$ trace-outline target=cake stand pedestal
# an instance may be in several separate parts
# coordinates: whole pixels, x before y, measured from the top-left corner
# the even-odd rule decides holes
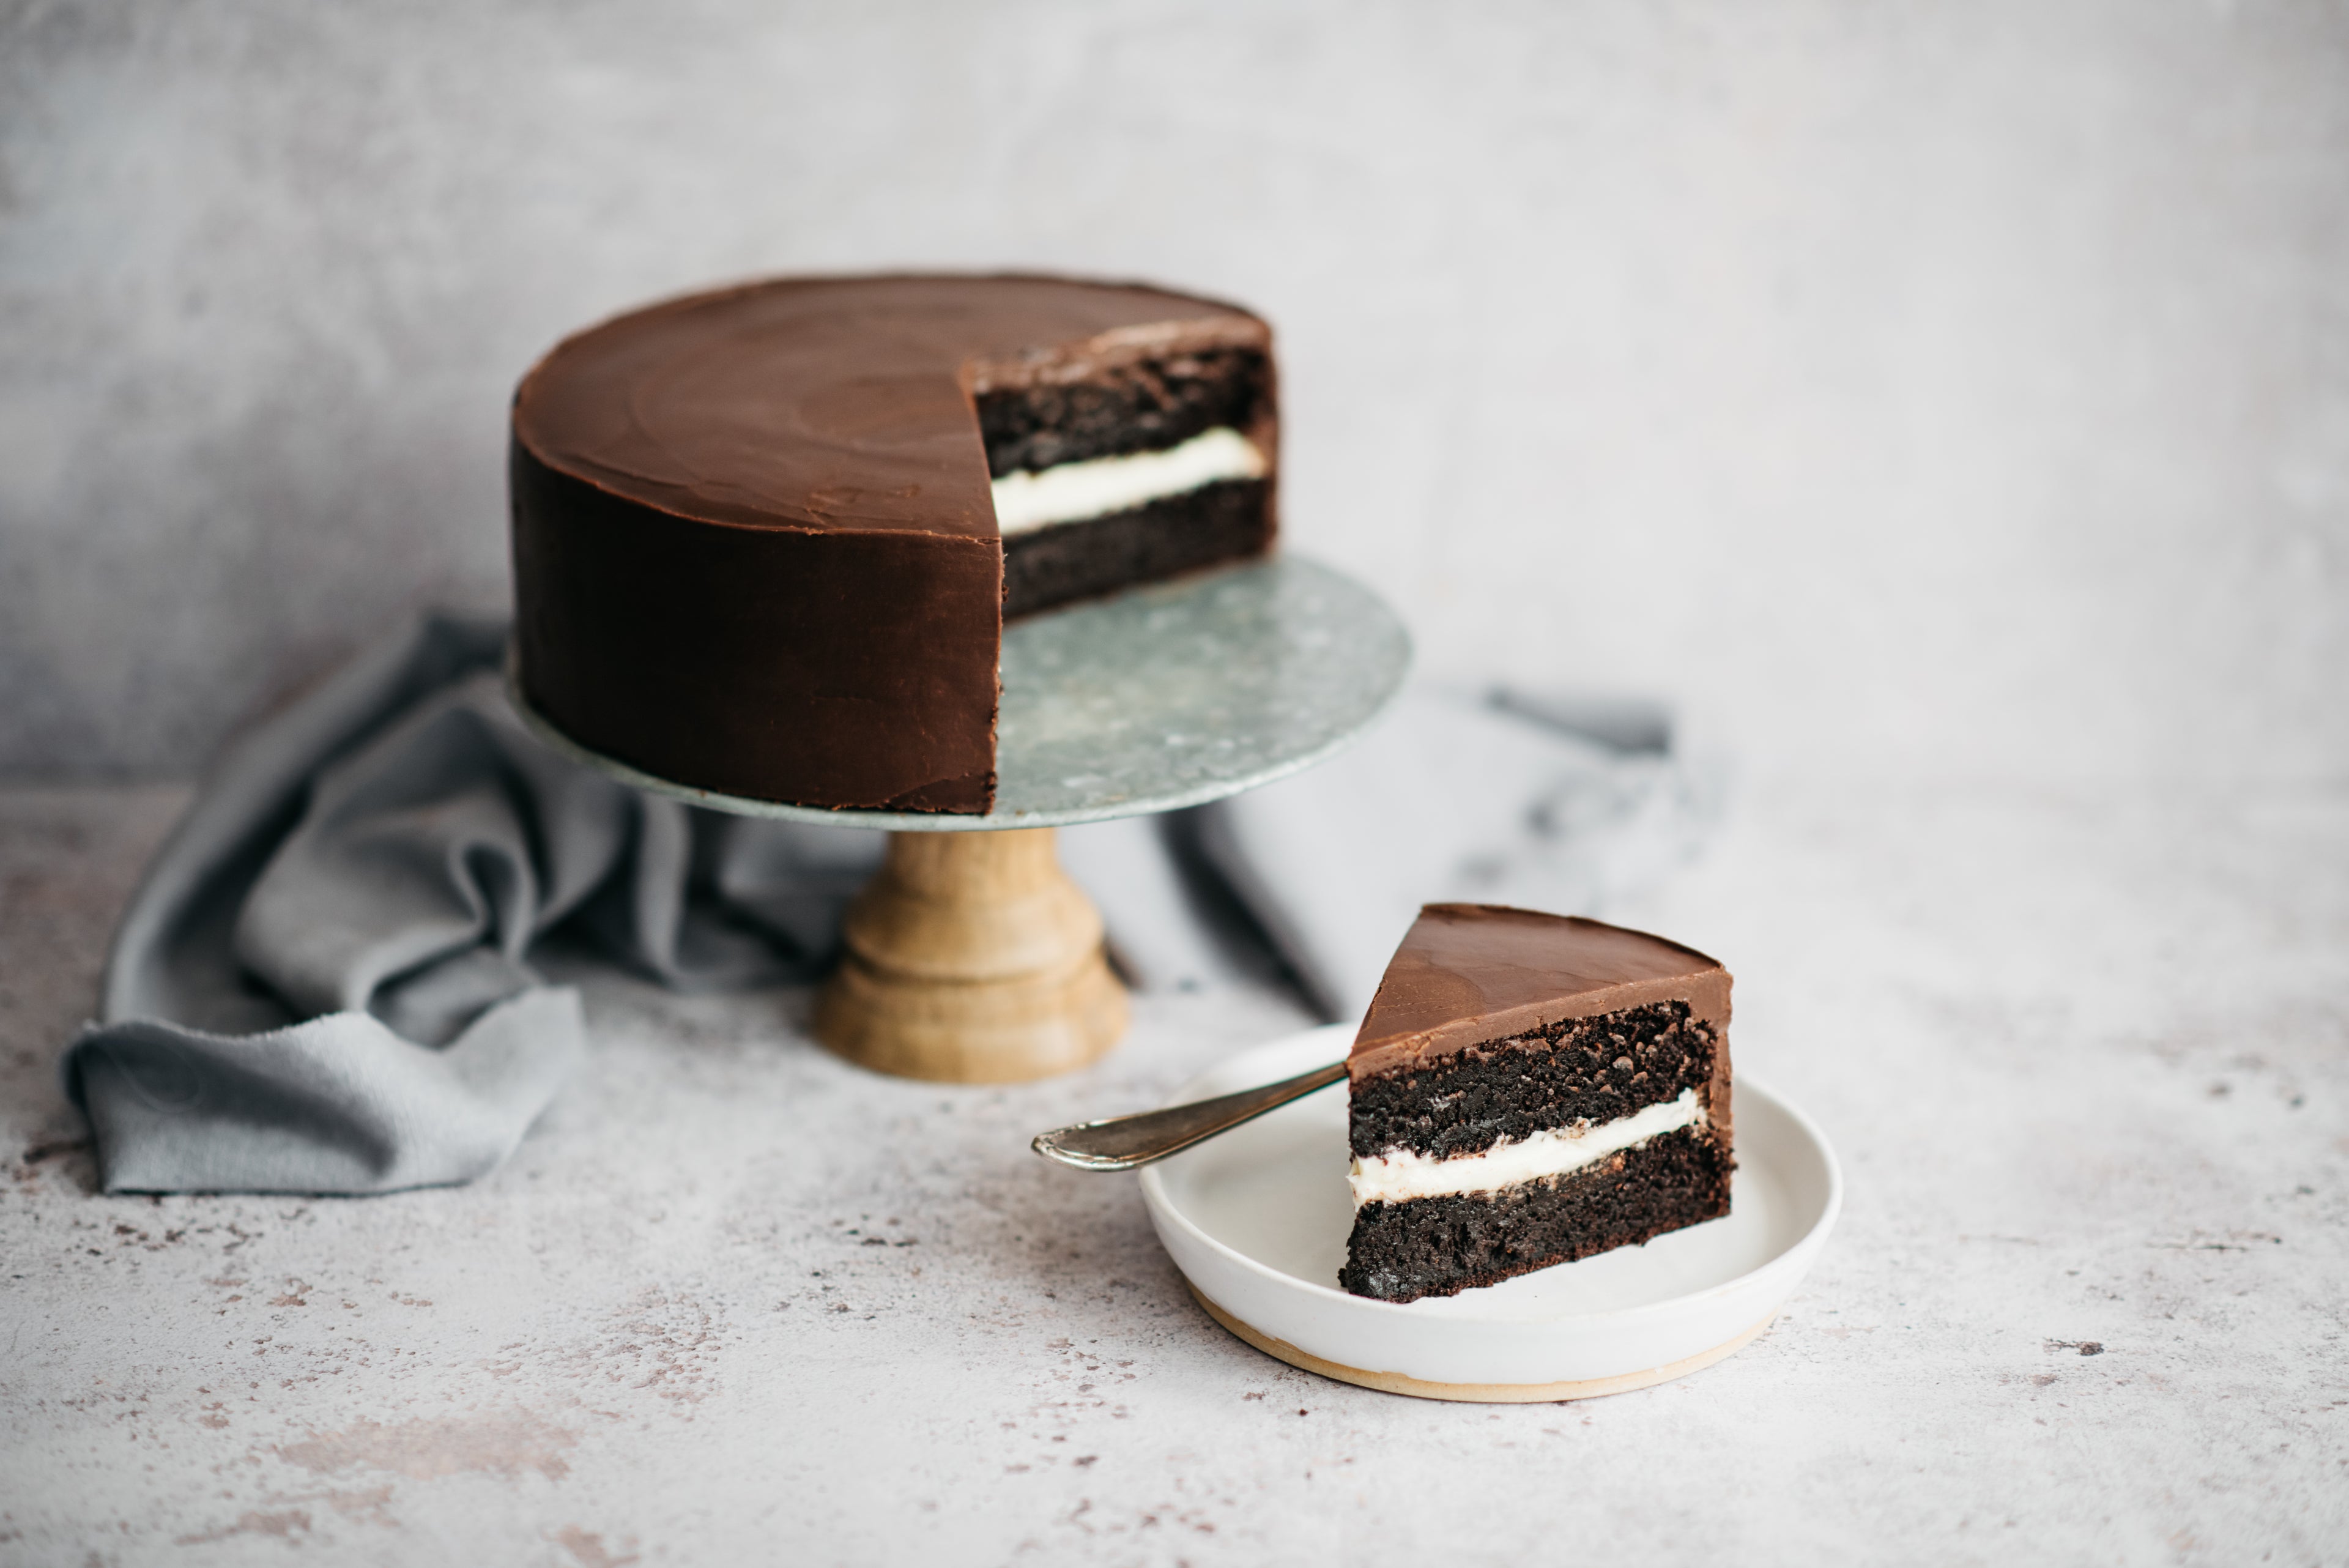
[[[905,1076],[957,1082],[1000,1082],[1038,1077],[1081,1066],[1106,1052],[1124,1032],[1125,994],[1105,962],[1102,920],[1091,902],[1059,867],[1051,827],[977,834],[893,832],[885,864],[846,913],[841,965],[823,989],[815,1016],[815,1033],[828,1048],[864,1066]]]
[[[561,753],[638,788],[727,813],[889,831],[887,859],[847,912],[843,961],[818,1002],[815,1033],[827,1048],[868,1068],[911,1077],[965,1083],[1019,1082],[1078,1068],[1104,1054],[1124,1032],[1126,999],[1106,963],[1099,913],[1058,866],[1052,828],[1179,809],[1238,794],[1313,765],[1362,732],[1398,691],[1410,660],[1410,640],[1396,615],[1371,591],[1331,569],[1293,556],[1230,567],[1010,623],[1003,634],[996,805],[988,815],[832,811],[718,794],[653,776],[581,745],[533,710],[510,675],[513,704],[538,735]]]

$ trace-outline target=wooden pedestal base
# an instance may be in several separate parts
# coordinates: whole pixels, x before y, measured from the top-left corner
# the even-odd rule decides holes
[[[1124,1031],[1128,1013],[1123,990],[1107,968],[1099,914],[1058,866],[1051,829],[892,833],[885,866],[859,895],[844,921],[845,953],[819,1001],[814,1029],[823,1045],[862,1066],[903,1076],[960,1083],[1014,1083],[1072,1070],[1104,1054]]]

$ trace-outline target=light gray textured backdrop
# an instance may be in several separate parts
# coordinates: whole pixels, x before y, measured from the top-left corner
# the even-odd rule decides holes
[[[1291,542],[1368,577],[1406,609],[1432,668],[1671,696],[1756,769],[2019,780],[2316,783],[2349,773],[2349,10],[2321,4],[1717,5],[898,5],[6,4],[0,29],[0,774],[56,778],[191,774],[241,712],[301,682],[413,604],[503,597],[502,414],[512,383],[563,332],[649,297],[742,275],[804,268],[1019,265],[1144,275],[1255,303],[1283,335]]]

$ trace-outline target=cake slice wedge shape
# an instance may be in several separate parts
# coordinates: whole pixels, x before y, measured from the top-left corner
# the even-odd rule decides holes
[[[1734,1164],[1729,1041],[1732,977],[1714,959],[1659,937],[1592,920],[1485,904],[1431,904],[1423,909],[1389,965],[1349,1056],[1349,1128],[1355,1215],[1340,1284],[1354,1294],[1399,1303],[1455,1293],[1652,1238],[1729,1213]]]

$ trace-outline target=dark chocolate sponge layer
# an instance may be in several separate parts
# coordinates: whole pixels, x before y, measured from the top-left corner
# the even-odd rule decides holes
[[[1477,1153],[1497,1143],[1583,1120],[1600,1126],[1694,1088],[1702,1094],[1713,1071],[1718,1038],[1712,1027],[1693,1019],[1687,1002],[1667,1002],[1554,1024],[1534,1034],[1471,1045],[1420,1067],[1367,1077],[1351,1084],[1349,1141],[1354,1157],[1367,1159],[1398,1145],[1434,1158]]]
[[[1169,448],[1216,427],[1230,427],[1247,432],[1256,424],[1271,391],[1269,357],[1251,349],[1222,348],[1181,353],[1110,368],[1083,381],[1050,383],[981,393],[975,400],[991,475],[999,478],[1016,471],[1038,472],[1064,463]]]
[[[1340,1283],[1350,1293],[1400,1303],[1487,1285],[1537,1269],[1574,1261],[1728,1214],[1733,1160],[1709,1128],[1692,1127],[1661,1136],[1562,1177],[1501,1189],[1495,1192],[1366,1204],[1357,1211]]]
[[[1003,616],[1009,618],[1234,558],[1262,553],[1271,545],[1271,521],[1263,481],[1226,481],[1106,515],[1009,536],[1005,542]]]

